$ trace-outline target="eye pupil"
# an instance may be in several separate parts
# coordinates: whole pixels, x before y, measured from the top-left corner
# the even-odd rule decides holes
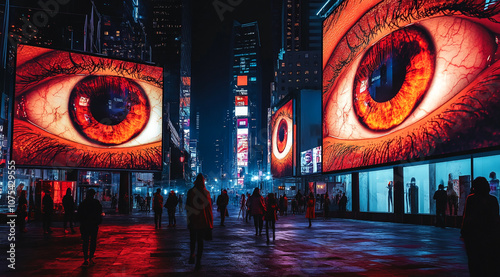
[[[277,136],[278,136],[277,147],[278,150],[281,154],[283,152],[286,146],[287,139],[288,133],[288,125],[286,121],[287,120],[282,119],[279,123],[278,127],[278,131]]]
[[[393,55],[386,57],[384,62],[379,65],[373,72],[371,75],[370,81],[369,92],[374,101],[381,103],[388,101],[395,97],[400,90],[404,82],[408,65],[411,61],[406,57],[400,57],[394,52]]]
[[[129,112],[123,104],[123,102],[127,101],[126,96],[123,97],[116,94],[116,92],[110,91],[108,92],[106,91],[101,93],[96,93],[98,96],[93,97],[90,101],[90,111],[93,116],[95,120],[102,124],[111,126],[119,124],[121,122],[125,119]]]

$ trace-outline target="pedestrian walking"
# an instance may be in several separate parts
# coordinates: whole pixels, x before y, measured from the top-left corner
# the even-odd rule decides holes
[[[323,213],[323,219],[325,220],[327,219],[330,207],[330,201],[329,196],[327,191],[324,195]]]
[[[248,224],[248,221],[251,216],[250,212],[251,196],[248,192],[247,195],[247,199],[245,204],[246,206],[246,215],[245,219]]]
[[[265,202],[263,197],[260,194],[260,190],[259,188],[255,188],[252,195],[250,199],[250,212],[251,214],[254,218],[254,224],[256,232],[255,236],[256,235],[261,235],[263,227],[263,217],[266,210]]]
[[[176,222],[175,213],[178,202],[177,196],[175,195],[175,191],[172,190],[169,195],[167,199],[165,204],[165,208],[167,208],[169,223],[168,227],[174,227],[176,226]]]
[[[201,261],[204,244],[204,240],[212,240],[213,219],[211,198],[210,194],[205,187],[205,179],[201,173],[197,175],[197,176],[194,182],[194,186],[187,192],[186,207],[188,227],[190,234],[190,252],[189,263],[192,264],[195,262],[195,248],[196,250],[196,262],[195,269],[198,270],[201,268]]]
[[[286,195],[287,194],[283,195],[283,211],[285,216],[287,216],[288,202],[288,200]]]
[[[303,205],[303,196],[300,191],[299,189],[295,197],[298,207],[297,205],[297,213],[300,213],[301,211],[301,209]]]
[[[78,208],[78,214],[80,222],[80,230],[81,236],[83,243],[83,249],[84,261],[83,266],[86,266],[95,264],[94,255],[96,250],[97,242],[97,238],[99,226],[102,221],[102,206],[100,202],[96,199],[94,199],[95,192],[94,188],[87,191],[86,198],[82,202]]]
[[[246,200],[245,195],[243,192],[241,195],[240,205],[240,209],[238,215],[238,220],[239,218],[241,213],[243,219],[244,217],[245,219],[246,205]]]
[[[162,216],[163,204],[163,197],[161,194],[161,190],[159,187],[153,197],[153,209],[154,213],[155,229],[160,229],[161,227]]]
[[[71,194],[71,188],[67,188],[66,193],[62,200],[64,211],[63,223],[63,227],[64,233],[67,233],[66,227],[67,229],[68,221],[72,233],[74,234],[75,232],[74,227],[73,229],[74,219],[75,205],[73,197]]]
[[[44,234],[48,234],[52,233],[51,226],[52,215],[53,213],[54,207],[54,203],[52,198],[50,194],[50,190],[45,190],[45,194],[42,200],[43,210],[42,208],[43,214],[42,218],[43,222],[43,228]]]
[[[182,195],[180,195],[178,196],[178,200],[179,212],[182,213],[183,211],[183,199]]]
[[[224,189],[221,194],[221,195],[218,196],[217,200],[217,204],[218,208],[217,209],[220,213],[221,219],[220,226],[225,226],[224,223],[226,215],[228,215],[227,206],[229,202],[229,198],[227,192],[228,191]]]
[[[444,186],[445,185],[441,184],[438,186],[438,190],[434,193],[433,198],[436,202],[436,227],[446,228],[445,227],[445,215],[447,203],[447,193],[444,189]]]
[[[485,177],[477,177],[472,183],[473,192],[467,197],[465,207],[462,224],[461,233],[464,240],[468,261],[469,272],[471,277],[479,276],[483,277],[500,276],[500,268],[497,263],[500,258],[499,251],[500,242],[498,235],[500,231],[499,206],[498,201],[495,196],[490,195],[490,186]]]
[[[267,243],[269,244],[270,241],[269,236],[269,228],[273,229],[272,230],[273,242],[275,239],[275,223],[277,219],[277,217],[276,213],[278,209],[278,204],[276,200],[275,196],[273,193],[269,193],[267,198],[266,207],[265,217],[266,223],[266,231]]]
[[[345,215],[347,203],[348,200],[345,194],[345,192],[343,192],[342,195],[339,200],[339,209],[341,217],[344,217]]]
[[[28,214],[27,211],[27,204],[28,204],[26,196],[26,190],[22,190],[18,199],[18,205],[16,211],[17,218],[19,219],[19,231],[22,232],[27,232],[26,225],[26,218]]]
[[[148,212],[149,213],[151,209],[151,204],[152,196],[151,198],[150,193],[147,193],[146,202],[146,212]]]
[[[312,192],[311,191],[306,201],[307,207],[306,214],[306,218],[308,218],[309,224],[308,228],[312,226],[312,219],[316,218],[315,217],[315,209],[316,201]]]

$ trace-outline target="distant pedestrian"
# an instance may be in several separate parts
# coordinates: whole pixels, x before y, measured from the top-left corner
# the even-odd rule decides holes
[[[269,236],[269,228],[273,229],[272,230],[273,242],[275,239],[275,223],[277,218],[276,213],[278,209],[278,204],[276,200],[275,196],[273,193],[269,193],[267,199],[265,216],[266,224],[266,231],[267,243],[269,244],[270,241]]]
[[[483,177],[478,177],[471,183],[475,191],[467,197],[465,207],[462,224],[461,233],[465,243],[466,252],[468,257],[468,264],[470,276],[474,277],[477,276],[500,276],[500,271],[497,263],[500,258],[499,251],[500,245],[498,235],[500,231],[499,206],[496,197],[489,194],[490,188],[488,181]]]
[[[179,212],[182,213],[183,211],[183,199],[182,195],[180,195],[178,196],[178,200]]]
[[[248,192],[247,194],[246,207],[247,211],[246,209],[246,215],[245,219],[247,223],[250,218],[251,218],[250,209],[251,200],[251,196]]]
[[[117,208],[117,198],[115,193],[112,197],[111,202],[112,209],[115,211]]]
[[[75,231],[73,227],[74,219],[74,213],[76,208],[75,205],[73,197],[71,194],[71,188],[67,188],[66,193],[62,200],[64,211],[64,216],[63,221],[64,221],[63,225],[64,233],[68,232],[66,230],[69,221],[70,230],[71,228],[71,233],[75,234]]]
[[[313,192],[310,192],[306,202],[307,206],[306,214],[306,218],[308,218],[309,224],[308,228],[312,226],[312,219],[316,218],[315,217],[315,207],[316,203],[315,198]]]
[[[98,228],[102,221],[102,206],[100,202],[96,199],[94,199],[95,192],[94,188],[87,191],[86,198],[82,202],[78,208],[78,214],[80,222],[80,229],[81,235],[83,242],[83,249],[84,261],[83,266],[86,266],[95,264],[94,260],[93,260],[96,249],[97,240]],[[90,243],[90,249],[89,246],[89,241]]]
[[[287,216],[288,203],[288,199],[286,195],[287,194],[283,195],[283,211],[285,216]],[[281,209],[280,210],[281,212]]]
[[[44,234],[48,234],[52,233],[51,226],[52,215],[53,213],[54,207],[54,203],[52,198],[50,194],[50,190],[45,190],[45,194],[42,200],[43,210],[42,208],[43,214],[43,228]]]
[[[201,173],[197,175],[197,176],[194,182],[194,186],[187,192],[186,207],[188,227],[190,234],[190,252],[189,263],[191,264],[195,262],[195,249],[197,245],[195,270],[201,269],[201,261],[204,244],[204,240],[211,240],[212,238],[213,219],[211,198],[210,194],[205,187],[205,179]]]
[[[323,213],[323,215],[325,221],[328,216],[330,204],[330,201],[329,196],[327,191],[324,195]]]
[[[345,215],[347,203],[348,200],[345,194],[345,192],[343,192],[342,195],[339,200],[339,207],[340,215],[343,217]]]
[[[18,199],[18,205],[16,210],[16,214],[19,221],[19,231],[22,232],[27,232],[26,225],[26,218],[28,214],[27,211],[27,204],[28,204],[26,196],[26,190],[22,190]]]
[[[226,215],[228,215],[227,206],[229,202],[229,197],[227,193],[227,190],[224,189],[221,194],[221,195],[218,196],[217,201],[217,208],[220,213],[221,219],[220,226],[225,226],[224,223]]]
[[[162,216],[163,206],[163,197],[161,194],[161,190],[159,187],[153,197],[153,209],[154,213],[155,229],[160,229],[161,227]]]
[[[292,204],[292,213],[293,215],[298,214],[298,206],[297,201],[294,197],[292,200],[291,206]]]
[[[240,205],[240,209],[238,215],[238,220],[240,216],[241,213],[243,219],[244,217],[245,219],[246,209],[246,198],[244,193],[242,193],[241,196]]]
[[[256,232],[255,235],[259,235],[260,237],[263,227],[263,217],[266,210],[264,199],[260,194],[260,190],[259,188],[255,188],[251,197],[249,201],[250,201],[250,212],[251,214],[254,218],[254,224]]]
[[[146,211],[149,212],[150,212],[151,208],[151,202],[152,198],[149,193],[147,193],[146,200]]]
[[[446,228],[445,227],[445,216],[447,201],[447,193],[444,189],[444,186],[445,185],[441,184],[438,186],[438,190],[434,193],[433,198],[436,202],[436,227]]]
[[[165,203],[165,208],[167,208],[169,223],[168,227],[174,227],[176,226],[176,222],[175,213],[178,202],[177,196],[175,195],[175,191],[172,190],[169,195]]]
[[[278,203],[279,208],[279,212],[280,216],[283,216],[284,214],[284,198],[282,194],[279,198]]]
[[[300,213],[302,208],[303,202],[303,196],[300,191],[299,189],[295,197],[295,198],[297,202],[297,212]]]

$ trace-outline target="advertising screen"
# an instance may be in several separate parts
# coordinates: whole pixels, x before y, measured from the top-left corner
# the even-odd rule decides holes
[[[244,117],[248,116],[248,107],[246,106],[239,106],[235,107],[235,116],[239,117],[240,116],[246,116]]]
[[[151,170],[161,170],[162,160],[162,97],[163,78],[162,68],[141,64],[82,54],[24,45],[20,45],[17,50],[13,131],[12,158],[18,165],[35,166]]]
[[[489,148],[498,148],[500,140],[500,113],[499,72],[496,36],[500,31],[499,5],[485,5],[485,1],[399,1],[394,0],[378,1],[352,1],[346,0],[323,21],[323,88],[322,92],[323,156],[323,172],[362,167]]]
[[[248,106],[248,96],[235,96],[235,106]]]
[[[248,165],[248,132],[237,133],[237,164],[238,166],[242,166],[244,167]],[[244,129],[242,130],[246,130],[248,129]]]
[[[237,119],[237,127],[238,129],[243,128],[248,128],[248,118],[243,118],[245,119]]]
[[[301,152],[301,173],[302,175],[309,174],[313,173],[313,159],[312,150],[309,150]]]
[[[293,169],[295,145],[295,139],[293,113],[294,109],[293,100],[291,100],[275,112],[271,121],[271,129],[272,133],[271,142],[272,151],[271,158],[271,172],[274,177],[293,176]]]

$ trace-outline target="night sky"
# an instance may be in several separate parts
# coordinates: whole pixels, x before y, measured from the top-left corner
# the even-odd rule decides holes
[[[193,51],[192,58],[192,119],[194,119],[197,109],[200,113],[200,140],[199,147],[201,158],[203,162],[203,173],[210,175],[216,171],[213,162],[215,153],[214,148],[215,139],[222,138],[222,124],[226,110],[230,105],[228,95],[231,91],[229,85],[231,74],[230,70],[231,54],[230,44],[232,27],[234,19],[244,24],[258,20],[264,64],[263,69],[263,86],[266,90],[263,97],[268,97],[269,84],[272,80],[273,60],[271,41],[271,0],[242,0],[240,4],[234,7],[234,11],[225,11],[221,21],[213,4],[215,0],[204,0],[195,2],[193,9],[192,42]],[[220,3],[227,3],[227,0],[219,0]],[[192,128],[196,127],[193,120]]]

